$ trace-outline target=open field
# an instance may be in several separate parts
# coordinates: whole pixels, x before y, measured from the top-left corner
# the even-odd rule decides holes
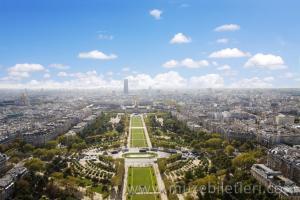
[[[135,195],[130,195],[132,196],[128,197],[128,200],[158,200],[160,199],[159,195],[155,194],[137,194]]]
[[[146,147],[148,146],[146,141],[145,134],[143,129],[131,129],[131,147]]]
[[[131,126],[134,127],[143,127],[143,124],[140,116],[132,116],[131,121]]]
[[[155,173],[154,174],[154,169],[151,167],[129,167],[128,172],[128,192],[131,193],[143,193],[154,192],[158,190],[157,187],[157,183]]]

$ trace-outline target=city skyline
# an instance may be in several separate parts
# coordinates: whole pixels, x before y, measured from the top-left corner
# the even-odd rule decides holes
[[[214,1],[177,0],[163,1],[108,1],[104,0],[98,1],[35,1],[31,0],[24,2],[14,0],[0,2],[0,23],[3,28],[0,34],[0,89],[78,89],[122,89],[124,79],[129,79],[131,89],[188,89],[211,88],[299,88],[300,82],[300,59],[299,38],[300,30],[297,24],[300,17],[298,10],[299,2],[290,0],[285,2],[273,1],[246,1],[240,2],[232,0],[224,2]]]

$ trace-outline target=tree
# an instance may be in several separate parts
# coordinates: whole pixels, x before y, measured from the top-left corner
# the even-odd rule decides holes
[[[244,169],[250,169],[251,167],[255,162],[255,158],[253,154],[254,153],[243,153],[239,155],[232,160],[232,163],[234,167],[236,167]]]
[[[215,149],[219,149],[221,147],[223,140],[219,138],[212,138],[208,140],[205,142],[205,145],[208,147],[210,147]]]
[[[117,124],[115,130],[116,128],[116,130],[119,134],[123,133],[125,128],[124,124],[120,122],[120,123]]]
[[[235,149],[232,145],[227,145],[225,148],[224,152],[225,150],[225,152],[228,156],[232,155]]]
[[[53,149],[57,147],[58,143],[57,141],[53,140],[52,141],[48,141],[45,146],[47,149]]]
[[[23,147],[23,152],[25,153],[32,152],[34,150],[34,146],[33,146],[30,144],[25,144]]]
[[[166,169],[167,162],[165,158],[161,158],[157,160],[157,162],[159,169],[161,173],[164,173]]]
[[[185,174],[185,181],[186,183],[190,182],[193,178],[193,174],[192,171],[187,171]]]
[[[44,170],[45,168],[45,163],[38,158],[33,158],[25,162],[25,167],[27,167],[30,171],[35,172],[40,172]]]
[[[30,184],[27,180],[21,179],[17,181],[15,185],[15,199],[33,199],[33,197],[31,195],[31,189]]]

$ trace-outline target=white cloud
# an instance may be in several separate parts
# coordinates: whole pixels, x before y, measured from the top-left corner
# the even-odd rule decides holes
[[[113,40],[114,38],[114,36],[113,35],[99,34],[98,37],[99,40]]]
[[[231,70],[231,66],[227,65],[224,65],[219,67],[216,69],[222,71]]]
[[[209,55],[210,58],[237,58],[250,56],[250,54],[246,52],[244,52],[240,50],[237,48],[228,48],[224,49],[214,52]]]
[[[48,73],[47,73],[42,76],[46,79],[48,79],[52,76]]]
[[[78,57],[80,58],[87,59],[92,59],[109,60],[116,59],[117,57],[118,56],[114,54],[110,54],[108,55],[102,52],[97,50],[92,50],[94,51],[87,52],[83,52],[79,53]]]
[[[145,89],[151,87],[155,89],[175,89],[182,88],[186,87],[186,80],[181,76],[180,76],[178,72],[173,71],[169,71],[169,72],[158,74],[156,76],[152,77],[150,75],[144,74],[139,74],[132,76],[128,76],[129,84],[130,87],[134,87],[134,89]]]
[[[161,19],[161,14],[162,16],[163,11],[158,9],[154,9],[152,10],[151,11],[150,9],[149,14],[155,18],[157,20]]]
[[[221,39],[217,39],[216,42],[222,44],[226,44],[230,41],[229,40],[228,38],[219,38]]]
[[[122,68],[122,71],[125,72],[129,72],[130,70],[130,68],[129,67],[126,67]]]
[[[217,26],[214,30],[217,32],[233,31],[235,31],[240,30],[240,26],[236,24],[225,24],[223,25],[222,25],[218,27]]]
[[[252,57],[245,63],[244,67],[249,68],[259,68],[273,70],[284,69],[288,67],[286,66],[285,65],[284,60],[279,56],[274,55],[270,54],[266,54],[258,53]]]
[[[263,80],[267,82],[271,82],[274,81],[274,77],[270,76],[268,77],[263,78]]]
[[[64,64],[52,63],[54,64],[50,64],[49,67],[50,67],[61,70],[66,70],[70,68],[70,66]]]
[[[290,72],[287,72],[285,73],[279,77],[283,78],[291,78],[295,77],[295,74]]]
[[[56,75],[60,77],[65,77],[69,76],[69,74],[65,72],[61,71],[63,72],[60,72]]]
[[[171,39],[170,43],[173,44],[178,44],[189,43],[191,42],[191,38],[187,36],[182,33],[177,33],[177,35],[176,33],[172,39]]]
[[[200,68],[202,67],[209,66],[209,62],[206,60],[194,61],[194,60],[190,58],[187,58],[181,61],[181,65],[188,68]]]
[[[61,75],[69,77],[67,80],[63,80],[59,81],[48,79],[36,80],[36,79],[26,82],[22,82],[18,81],[10,82],[7,80],[1,80],[0,84],[0,88],[5,88],[14,89],[21,88],[38,89],[42,88],[49,89],[111,89],[117,89],[121,90],[123,86],[123,79],[116,80],[111,77],[104,76],[99,74],[95,71],[89,71],[84,73],[69,73],[69,74],[61,72],[60,76]],[[185,78],[181,76],[178,72],[172,71],[164,73],[160,73],[154,76],[151,76],[147,74],[139,74],[127,76],[129,80],[129,85],[130,89],[146,89],[150,87],[157,89],[163,89],[204,88],[208,88],[223,87],[223,79],[220,75],[216,74],[209,74],[201,76],[196,76],[189,78]]]
[[[212,65],[214,66],[218,66],[219,65],[218,62],[214,61],[212,61]]]
[[[42,65],[38,64],[35,64],[25,63],[23,64],[17,64],[12,67],[8,68],[8,71],[9,79],[15,79],[28,78],[32,72],[39,72],[47,70]]]
[[[185,67],[188,68],[199,68],[207,66],[209,66],[209,62],[206,60],[202,60],[196,61],[190,58],[186,58],[180,61],[174,60],[170,60],[164,63],[162,66],[166,68]]]
[[[208,75],[200,76],[195,76],[190,78],[189,86],[193,88],[219,88],[224,87],[224,81],[222,77],[218,74],[206,74]]]
[[[163,64],[163,67],[168,68],[174,68],[179,66],[179,62],[175,60],[170,60],[168,61]]]
[[[227,65],[223,65],[218,67],[217,66],[217,70],[222,71],[222,75],[225,76],[231,76],[229,77],[236,76],[238,73],[238,71],[234,70],[232,70],[231,66]]]
[[[115,74],[111,71],[110,71],[105,74],[108,76],[113,76]]]
[[[257,77],[254,77],[250,78],[246,78],[238,81],[230,85],[232,86],[229,87],[234,88],[269,88],[273,86],[270,82],[270,77],[268,78],[267,76],[267,81],[263,79]]]

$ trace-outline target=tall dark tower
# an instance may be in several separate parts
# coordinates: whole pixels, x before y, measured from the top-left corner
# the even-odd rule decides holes
[[[128,83],[128,79],[124,79],[124,93],[126,96],[129,92]]]

